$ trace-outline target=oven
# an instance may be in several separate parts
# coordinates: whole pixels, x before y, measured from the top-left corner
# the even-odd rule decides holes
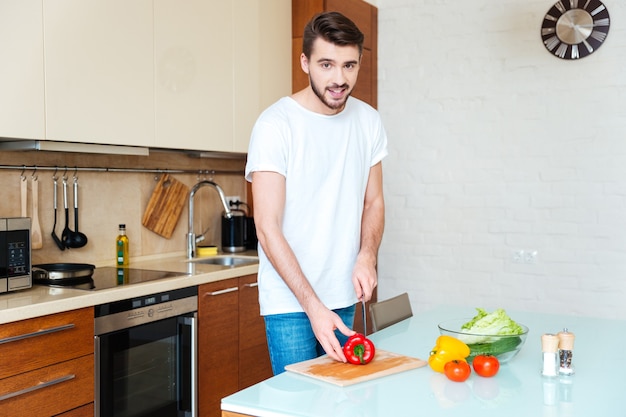
[[[95,391],[95,417],[197,417],[197,286],[95,306]]]

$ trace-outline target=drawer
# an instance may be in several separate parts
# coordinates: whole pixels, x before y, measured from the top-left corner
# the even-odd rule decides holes
[[[94,401],[94,354],[79,358],[0,380],[0,417],[29,416],[45,417],[57,415],[66,411],[78,408]]]
[[[94,345],[94,318],[93,307],[77,310],[0,325],[0,375],[0,379],[30,371],[53,364],[93,353]]]

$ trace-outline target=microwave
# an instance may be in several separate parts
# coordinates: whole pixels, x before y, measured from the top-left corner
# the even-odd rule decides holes
[[[30,218],[21,217],[19,218],[0,218],[0,293],[5,293],[18,290],[30,288],[32,286],[31,265],[31,250],[30,233],[31,223]]]

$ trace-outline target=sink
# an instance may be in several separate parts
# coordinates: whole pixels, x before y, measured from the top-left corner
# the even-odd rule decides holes
[[[225,266],[233,267],[254,264],[258,263],[258,259],[253,257],[226,256],[214,256],[216,257],[201,258],[190,260],[188,262],[204,264],[218,265]]]

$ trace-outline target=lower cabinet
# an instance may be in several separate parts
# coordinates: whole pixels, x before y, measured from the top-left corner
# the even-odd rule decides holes
[[[217,416],[220,409],[220,399],[238,390],[238,347],[239,337],[238,320],[239,316],[238,307],[238,279],[229,279],[199,286],[198,299],[198,403],[199,417]]]
[[[242,389],[272,376],[267,347],[263,319],[259,314],[258,293],[256,282],[257,276],[256,274],[200,285],[198,293],[198,319],[199,323],[198,340],[198,389],[199,417],[221,416],[221,399]]]
[[[94,404],[92,403],[66,412],[59,415],[56,417],[93,417],[94,415]]]
[[[50,416],[83,417],[93,413],[94,389],[94,352],[93,307],[0,325],[0,417],[27,416],[46,417]]]
[[[271,366],[267,344],[264,321],[260,314],[260,309],[258,299],[257,274],[241,277],[239,281],[239,384],[238,389],[241,390],[255,384],[272,376]]]

